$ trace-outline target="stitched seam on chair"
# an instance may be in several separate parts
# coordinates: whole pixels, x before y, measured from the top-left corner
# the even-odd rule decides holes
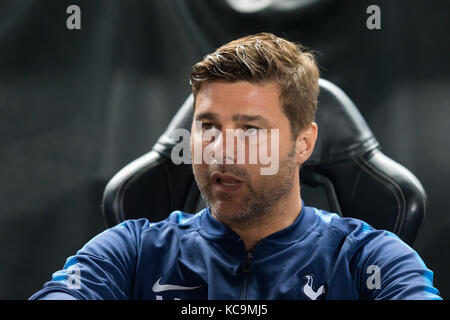
[[[398,227],[398,234],[402,230],[404,221],[405,221],[406,211],[406,199],[405,195],[399,185],[392,179],[391,178],[375,168],[374,166],[369,163],[369,162],[362,159],[362,160],[366,162],[367,166],[371,167],[373,171],[379,171],[379,174],[383,176],[394,185],[401,196],[401,200],[403,201],[403,210],[401,210],[401,216],[397,217],[397,221],[395,222],[394,229],[395,231]]]
[[[372,136],[362,141],[357,145],[352,147],[348,147],[347,149],[333,155],[339,155],[339,156],[354,152],[362,148],[364,149],[362,151],[358,151],[358,153],[363,152],[367,152],[369,147],[370,149],[370,150],[379,146],[378,142],[374,136]]]
[[[125,193],[128,188],[131,179],[127,179],[127,180],[120,188],[116,194],[117,201],[114,202],[117,203],[117,208],[113,208],[115,213],[115,215],[119,221],[119,222],[125,220],[125,218],[123,206],[123,196],[120,196],[124,193]],[[116,216],[119,214],[120,214],[120,216]]]
[[[378,170],[372,165],[368,162],[364,160],[362,160],[366,162],[367,166],[371,167],[373,171],[379,171],[378,173],[383,176],[394,185],[401,196],[401,200],[403,201],[403,210],[401,210],[401,216],[397,218],[397,220],[395,224],[394,229],[395,231],[398,227],[398,232],[400,233],[403,227],[405,217],[406,213],[406,198],[400,186],[392,179]]]
[[[365,159],[357,158],[353,160],[362,166],[361,168],[381,183],[387,186],[390,186],[386,181],[390,182],[393,187],[394,185],[395,191],[388,187],[388,189],[392,190],[397,202],[400,212],[400,216],[397,217],[394,226],[394,232],[400,232],[403,223],[406,207],[406,200],[402,191],[398,184],[386,175],[379,170],[378,170],[370,164]],[[400,199],[398,195],[395,190],[401,195],[402,199]],[[384,182],[381,178],[385,178]],[[401,200],[403,200],[403,207]],[[370,168],[371,170],[367,169]]]
[[[389,188],[391,186],[387,181],[391,182],[393,186],[394,185],[396,184],[394,183],[381,174],[379,170],[374,170],[373,167],[369,166],[367,162],[367,161],[364,160],[356,157],[355,161],[359,164],[361,168],[371,176],[384,185],[388,187],[389,191],[393,189]],[[395,198],[400,211],[401,211],[401,203],[399,198],[396,192],[392,192]],[[396,229],[398,222],[398,216],[394,225],[394,230]],[[373,172],[367,169],[369,168],[375,171]],[[386,180],[384,180],[380,178],[384,178]],[[378,174],[379,176],[375,175]]]
[[[332,160],[325,161],[320,163],[323,164],[333,163],[347,160],[349,154],[356,153],[352,156],[359,156],[379,147],[379,143],[374,136],[372,136],[362,141],[356,145],[335,153],[329,154],[327,158],[332,159]],[[312,158],[310,159],[314,162],[315,161],[320,162]]]
[[[347,154],[359,149],[363,148],[365,149],[360,152],[366,152],[368,147],[372,148],[378,146],[379,144],[375,137],[371,136],[372,137],[367,138],[359,143],[358,145],[351,147],[346,148],[342,151],[332,154],[333,158],[335,156],[347,155]]]
[[[357,187],[362,173],[362,172],[361,168],[358,173],[356,179],[355,177],[355,181],[351,196],[352,202],[352,204],[354,199],[355,199]]]
[[[394,231],[395,229],[398,233],[401,229],[403,224],[406,207],[406,200],[404,195],[399,185],[394,181],[384,174],[379,170],[378,170],[367,161],[363,159],[357,159],[362,166],[363,170],[365,171],[380,182],[387,186],[392,192],[396,199],[399,210],[400,215],[396,219],[394,226]],[[390,185],[381,179],[377,178],[376,174],[383,178],[392,184]],[[398,195],[395,191],[399,193],[402,199],[400,199]],[[388,187],[392,185],[395,190]],[[369,167],[372,171],[368,170]],[[363,167],[367,165],[367,168]],[[403,206],[402,204],[403,201]]]

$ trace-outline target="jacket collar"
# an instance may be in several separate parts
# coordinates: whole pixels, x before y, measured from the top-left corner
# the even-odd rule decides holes
[[[260,241],[260,244],[265,243],[270,244],[273,246],[285,246],[300,241],[310,233],[314,228],[316,215],[314,214],[313,209],[309,207],[305,207],[303,200],[301,200],[302,206],[300,213],[296,219],[291,225],[268,236]],[[212,215],[209,207],[205,208],[200,220],[201,229],[200,230],[201,234],[205,237],[212,240],[226,239],[231,240],[239,240],[239,235],[226,225],[214,218]]]

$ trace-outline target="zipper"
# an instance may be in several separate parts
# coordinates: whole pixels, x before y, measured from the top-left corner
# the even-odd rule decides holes
[[[243,286],[242,287],[240,299],[242,300],[246,300],[247,299],[247,295],[248,287],[250,280],[250,274],[251,266],[253,259],[253,252],[251,251],[247,251],[244,262],[243,272],[244,274]]]

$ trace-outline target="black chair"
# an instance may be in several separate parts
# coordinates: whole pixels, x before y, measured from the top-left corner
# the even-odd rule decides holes
[[[320,79],[320,91],[316,121],[319,127],[318,139],[312,156],[301,168],[301,188],[302,198],[307,206],[313,206],[347,216],[361,219],[378,229],[388,230],[396,234],[412,247],[425,217],[427,200],[423,187],[416,177],[408,170],[382,153],[379,144],[354,104],[340,88],[328,81]],[[124,220],[145,217],[152,221],[162,220],[175,210],[195,213],[205,206],[195,182],[190,164],[175,165],[171,160],[171,150],[179,141],[172,137],[173,129],[180,128],[190,129],[193,116],[193,98],[191,94],[187,99],[150,152],[133,161],[117,173],[106,186],[103,201],[103,213],[108,226],[113,226]]]

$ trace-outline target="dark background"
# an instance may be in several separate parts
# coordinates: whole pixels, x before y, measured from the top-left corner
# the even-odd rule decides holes
[[[319,5],[291,12],[265,12],[254,14],[241,14],[232,10],[221,0],[154,0],[88,0],[84,1],[46,0],[0,0],[0,291],[0,299],[26,299],[51,278],[51,274],[62,267],[67,257],[73,254],[87,241],[106,227],[100,208],[105,185],[118,170],[150,149],[190,91],[188,80],[191,66],[216,47],[239,36],[262,31],[269,31],[317,50],[322,76],[340,86],[354,101],[381,143],[383,152],[409,169],[421,180],[429,198],[428,215],[415,247],[435,276],[435,284],[444,298],[450,297],[450,214],[448,208],[450,169],[450,67],[449,58],[450,4],[448,0],[320,1]],[[366,8],[373,3],[381,7],[381,30],[368,30]],[[66,9],[71,3],[81,7],[81,30],[68,30]]]

